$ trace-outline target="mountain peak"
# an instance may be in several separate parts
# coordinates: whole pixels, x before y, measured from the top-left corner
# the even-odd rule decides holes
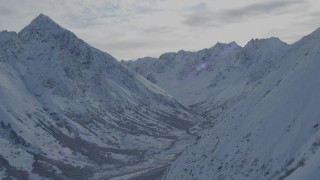
[[[60,33],[61,35],[61,32],[69,32],[69,31],[63,28],[55,22],[49,17],[43,14],[39,14],[36,18],[31,21],[31,23],[19,32],[19,36],[24,40],[36,40],[49,38],[51,36],[59,36]]]
[[[259,48],[263,47],[270,48],[268,47],[282,46],[286,46],[287,44],[279,39],[280,38],[274,37],[270,37],[272,38],[260,39],[251,39],[245,46],[245,48],[251,48],[255,47],[256,48],[261,47]]]
[[[30,23],[35,23],[37,24],[42,23],[40,24],[46,23],[44,24],[48,23],[52,23],[56,24],[50,17],[41,13],[42,14],[40,14]]]
[[[228,43],[228,45],[235,45],[239,46],[235,41],[231,41],[233,42]]]
[[[320,38],[320,28],[318,28],[311,33],[301,38],[301,39],[294,43],[294,44],[298,44],[298,45],[307,43],[307,42],[311,43],[309,42],[317,44]]]
[[[224,55],[229,53],[234,52],[237,50],[241,49],[242,47],[238,45],[234,40],[233,42],[227,43],[223,43],[217,42],[215,45],[208,49],[209,50],[213,52],[217,51],[217,52],[221,53],[222,51]]]
[[[47,16],[43,14],[39,14],[36,18],[32,20],[30,24],[21,31],[25,31],[23,30],[27,29],[37,28],[35,29],[43,28],[47,29],[50,28],[63,28],[61,27],[48,16]]]
[[[44,14],[40,13],[35,19],[43,20],[44,19],[49,20],[47,19],[51,20],[50,17]]]
[[[218,42],[213,46],[210,48],[221,48],[232,47],[236,47],[240,48],[242,46],[240,46],[234,41],[233,41],[229,43],[224,43]]]

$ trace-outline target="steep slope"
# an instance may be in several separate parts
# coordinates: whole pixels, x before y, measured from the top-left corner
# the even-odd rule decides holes
[[[0,112],[0,177],[15,177],[19,179],[38,179],[42,177],[58,179],[87,179],[93,175],[97,178],[109,178],[117,175],[139,170],[139,163],[145,163],[143,168],[153,165],[148,163],[161,152],[174,146],[175,142],[184,135],[186,130],[196,123],[197,117],[190,114],[187,110],[160,88],[151,83],[142,77],[129,71],[121,65],[111,56],[90,46],[78,38],[72,33],[61,27],[46,16],[41,14],[19,33],[4,31],[0,33]],[[172,160],[168,158],[162,161]]]
[[[137,72],[152,82],[167,90],[170,94],[186,105],[190,105],[204,101],[208,94],[203,89],[212,85],[213,77],[209,76],[218,76],[219,72],[232,62],[234,53],[241,49],[236,43],[225,44],[217,43],[214,47],[196,52],[188,52],[182,50],[176,53],[167,53],[162,55],[158,58],[143,58],[135,61],[121,62],[126,65],[131,69]],[[198,94],[201,92],[202,96]]]
[[[259,84],[248,93],[247,98],[234,107],[228,110],[222,120],[212,128],[203,133],[202,139],[185,151],[167,172],[163,179],[172,180],[184,179],[182,180],[195,179],[207,180],[216,179],[319,179],[319,159],[320,151],[319,147],[320,133],[319,129],[320,115],[318,108],[320,104],[320,79],[318,74],[320,66],[319,56],[320,52],[320,29],[296,43],[290,46],[288,52],[284,54],[278,68],[262,78]]]
[[[208,119],[214,120],[216,117],[220,116],[228,109],[234,106],[243,99],[247,98],[247,91],[249,91],[255,86],[260,83],[260,79],[279,67],[282,57],[288,50],[288,45],[276,38],[268,38],[270,39],[252,40],[243,48],[234,43],[224,44],[219,43],[211,48],[202,50],[197,52],[189,52],[181,51],[177,53],[169,53],[161,55],[159,59],[153,58],[143,58],[136,61],[121,62],[127,66],[161,87],[178,100],[185,105],[191,107],[195,113],[199,114]]]

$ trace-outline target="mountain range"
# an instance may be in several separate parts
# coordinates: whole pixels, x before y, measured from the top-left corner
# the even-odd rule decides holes
[[[318,179],[320,175],[320,133],[319,128],[320,116],[318,108],[320,104],[320,84],[318,72],[320,65],[320,28],[290,46],[277,38],[255,39],[248,42],[243,48],[234,43],[224,44],[219,43],[211,48],[195,52],[180,51],[176,53],[166,53],[157,58],[143,58],[136,61],[122,62],[123,64],[157,84],[175,97],[182,103],[192,109],[193,112],[206,118],[207,122],[194,145],[190,145],[166,172],[162,178],[164,180],[189,180],[198,179],[202,180],[223,179]]]
[[[227,44],[219,43],[210,48],[194,52],[184,51],[166,53],[157,58],[147,57],[132,61],[118,61],[110,55],[89,45],[42,13],[18,33],[5,31],[0,32],[0,176],[4,179],[150,179],[177,180],[248,179],[317,179],[320,175],[320,110],[320,79],[318,73],[320,66],[320,28],[293,44],[288,44],[277,38],[253,39],[243,47],[233,42]]]
[[[187,130],[200,121],[201,117],[194,115],[166,92],[139,75],[131,72],[110,55],[92,47],[67,30],[61,27],[48,17],[42,14],[37,17],[26,27],[18,33],[4,31],[0,33],[0,123],[1,127],[0,136],[0,177],[15,177],[19,179],[38,179],[42,178],[69,179],[108,178],[151,166],[155,163],[150,160],[167,150],[171,150],[177,140],[185,136]],[[175,157],[162,158],[165,163]],[[157,165],[162,162],[158,160]]]

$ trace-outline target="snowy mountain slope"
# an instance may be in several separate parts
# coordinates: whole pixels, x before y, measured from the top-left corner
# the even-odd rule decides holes
[[[90,46],[78,38],[72,33],[61,27],[46,16],[41,14],[19,33],[4,31],[0,33],[0,116],[0,177],[15,177],[19,179],[40,179],[40,177],[60,179],[87,179],[93,176],[99,166],[104,168],[104,174],[99,173],[105,178],[118,175],[116,171],[127,166],[134,167],[155,157],[158,153],[170,148],[180,137],[184,136],[186,130],[196,123],[198,117],[193,115],[163,90],[138,75],[131,72],[121,65],[111,56]]]
[[[198,142],[187,149],[169,169],[163,179],[173,180],[182,179],[199,179],[203,180],[220,179],[319,179],[319,156],[320,152],[319,145],[320,133],[319,129],[320,115],[318,108],[320,104],[320,79],[318,73],[320,66],[320,28],[298,42],[290,46],[288,50],[282,57],[279,67],[262,78],[259,83],[248,92],[247,97],[225,113],[225,117],[217,117],[222,120],[212,128],[203,133],[201,138]]]
[[[134,70],[152,82],[167,90],[168,92],[179,100],[187,105],[193,104],[199,101],[203,101],[206,95],[203,95],[203,97],[194,95],[205,85],[209,86],[212,79],[202,77],[210,75],[216,74],[218,70],[225,67],[221,64],[229,63],[229,53],[232,53],[240,48],[237,44],[233,43],[227,44],[219,44],[211,48],[196,52],[179,51],[178,53],[167,53],[160,56],[159,59],[153,58],[143,58],[136,61],[122,62],[126,64],[130,69]],[[193,81],[196,79],[201,81]],[[180,89],[186,90],[184,92]],[[223,60],[217,61],[223,58]]]
[[[182,103],[194,109],[195,113],[200,114],[208,119],[214,119],[224,113],[225,110],[234,106],[247,96],[247,91],[249,91],[255,86],[260,83],[260,79],[279,67],[279,64],[288,50],[288,45],[276,38],[271,38],[267,39],[260,39],[252,40],[243,48],[234,43],[224,44],[219,43],[211,48],[202,50],[197,52],[190,52],[180,51],[177,53],[169,53],[161,55],[159,59],[153,58],[143,58],[136,61],[122,62],[129,68],[137,72],[151,81],[163,88]]]

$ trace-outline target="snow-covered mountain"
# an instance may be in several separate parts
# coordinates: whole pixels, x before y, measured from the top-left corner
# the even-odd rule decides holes
[[[186,106],[190,106],[196,112],[207,118],[213,119],[221,115],[224,110],[233,106],[246,96],[246,91],[257,84],[261,78],[278,67],[283,55],[288,51],[288,45],[276,38],[268,38],[270,39],[252,40],[244,47],[240,47],[234,42],[227,44],[218,43],[213,47],[195,52],[180,51],[177,53],[167,53],[162,55],[158,58],[143,58],[136,61],[122,62],[129,68],[137,72],[152,82],[160,86]]]
[[[283,50],[273,46],[276,53],[265,56],[264,60],[281,58],[272,64],[274,68],[264,76],[258,76],[260,81],[246,91],[246,97],[234,106],[226,111],[223,117],[219,116],[216,124],[201,135],[201,139],[187,149],[169,169],[163,179],[170,180],[186,180],[197,179],[201,180],[224,179],[306,179],[315,180],[320,178],[320,113],[318,109],[320,105],[320,80],[319,76],[320,60],[320,29],[319,29]],[[245,48],[251,46],[249,53],[255,53],[254,42],[250,42]],[[255,57],[264,56],[265,51],[256,51]],[[242,91],[242,87],[235,85],[235,91]],[[266,61],[264,70],[271,64]],[[261,69],[257,68],[256,73],[262,73]],[[234,82],[229,85],[234,87]]]
[[[320,95],[320,79],[318,73],[320,66],[320,29],[291,45],[286,44],[277,38],[259,39],[251,40],[245,47],[240,47],[234,42],[227,44],[218,43],[213,47],[195,52],[180,51],[176,53],[166,53],[157,58],[144,58],[133,61],[119,63],[110,55],[94,48],[79,39],[72,33],[61,27],[46,16],[41,14],[19,33],[3,31],[0,35],[0,177],[22,179],[135,179],[161,176],[161,174],[185,147],[192,142],[162,176],[162,180],[184,180],[243,179],[318,179],[320,159]],[[195,140],[189,133],[205,127]],[[205,123],[198,114],[207,119]],[[202,126],[194,126],[200,122]]]
[[[157,58],[143,58],[136,61],[121,62],[125,65],[166,90],[183,104],[193,108],[194,112],[203,116],[208,120],[209,129],[204,130],[195,144],[189,147],[174,163],[162,178],[168,180],[178,180],[247,179],[318,179],[320,175],[320,148],[320,133],[319,129],[320,115],[318,108],[320,104],[320,79],[318,73],[320,66],[320,29],[319,29],[290,46],[276,38],[250,40],[245,47],[240,47],[234,43],[226,44],[219,43],[211,48],[195,52],[166,53]]]
[[[136,171],[135,165],[143,162],[147,167],[155,155],[174,146],[175,141],[184,135],[187,129],[196,123],[198,117],[190,114],[186,108],[180,104],[163,90],[136,73],[131,72],[117,61],[110,55],[92,47],[76,37],[73,33],[61,27],[46,16],[41,14],[26,27],[18,33],[4,31],[0,32],[0,168],[0,177],[14,177],[20,179],[39,179],[43,178],[64,179],[79,179],[100,178],[107,179],[120,174]]]

